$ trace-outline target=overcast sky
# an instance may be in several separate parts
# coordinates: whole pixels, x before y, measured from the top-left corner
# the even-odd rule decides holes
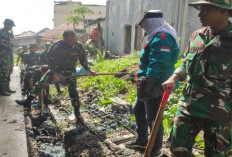
[[[27,31],[30,30],[34,32],[37,32],[42,29],[46,27],[51,28],[49,29],[53,28],[53,23],[52,19],[53,19],[54,0],[0,0],[0,28],[2,28],[4,19],[7,18],[14,20],[16,27],[13,28],[14,34],[16,35],[22,33],[23,31]],[[104,5],[106,4],[106,0],[78,0],[79,1],[81,1],[83,5],[84,4],[95,4]],[[78,1],[76,0],[75,0],[72,1]],[[60,0],[55,0],[58,1]]]

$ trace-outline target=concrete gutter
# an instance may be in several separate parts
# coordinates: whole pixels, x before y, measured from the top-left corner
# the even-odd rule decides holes
[[[21,93],[20,80],[18,67],[14,67],[14,70],[12,75],[11,76],[12,81],[11,82],[11,86],[12,90],[16,90],[17,92],[12,94],[11,96],[0,96],[0,157],[28,157],[27,143],[26,136],[23,107],[18,105],[15,103],[15,99],[22,99]]]

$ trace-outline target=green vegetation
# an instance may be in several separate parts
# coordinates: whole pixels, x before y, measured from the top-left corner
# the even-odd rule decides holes
[[[85,91],[91,91],[98,94],[99,105],[106,105],[111,103],[113,102],[109,99],[116,96],[120,94],[124,94],[128,95],[121,98],[125,100],[132,104],[135,99],[136,95],[136,88],[134,83],[133,85],[131,81],[126,81],[122,79],[109,75],[106,76],[102,76],[90,77],[87,79],[84,77],[77,79],[77,84],[81,84],[80,88]],[[92,64],[93,64],[91,68],[98,73],[109,72],[119,72],[125,69],[137,64],[139,59],[139,55],[137,53],[133,53],[133,54],[120,59],[114,60],[104,60],[100,53],[98,53],[98,57],[97,58]]]
[[[136,96],[136,83],[132,83],[131,81],[126,81],[122,78],[118,78],[110,75],[108,76],[101,76],[91,77],[85,78],[87,77],[82,77],[77,79],[77,83],[79,84],[81,89],[86,92],[91,92],[97,94],[98,98],[98,106],[106,106],[109,104],[113,103],[111,98],[117,96],[125,100],[132,105],[135,100]],[[125,57],[119,59],[111,60],[104,60],[103,56],[99,52],[96,58],[93,62],[91,68],[98,73],[112,72],[119,72],[126,68],[129,72],[136,71],[138,67],[136,66],[139,60],[140,53],[135,52],[134,53]],[[174,116],[177,109],[178,101],[181,96],[185,83],[181,82],[179,84],[179,88],[175,90],[173,94],[170,97],[164,113],[164,118],[163,122],[164,126],[164,130],[166,137],[170,136],[171,131],[173,123]],[[204,145],[203,141],[200,136],[197,135],[195,148],[196,147],[204,149]],[[130,115],[130,125],[135,121],[134,115]],[[179,60],[174,67],[178,67],[182,63],[182,59]],[[196,156],[201,156],[203,155],[198,153]],[[120,126],[120,129],[123,129],[123,126]]]

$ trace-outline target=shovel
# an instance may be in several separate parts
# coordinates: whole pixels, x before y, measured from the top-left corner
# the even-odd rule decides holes
[[[171,88],[166,88],[168,89],[165,89],[162,100],[160,104],[160,105],[157,115],[155,119],[155,121],[153,125],[150,138],[147,144],[146,151],[145,149],[144,157],[150,157],[151,152],[154,145],[155,140],[157,135],[157,133],[159,129],[160,124],[162,121],[163,112],[164,112],[167,102],[169,96],[171,92]]]

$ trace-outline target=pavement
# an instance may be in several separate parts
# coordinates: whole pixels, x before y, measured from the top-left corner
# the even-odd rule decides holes
[[[16,90],[16,93],[11,94],[11,96],[0,96],[0,157],[28,157],[27,143],[26,136],[25,127],[24,116],[23,107],[16,104],[15,101],[17,99],[22,99],[20,83],[19,71],[18,67],[14,67],[14,71],[11,75],[11,80],[10,86],[12,90]]]

